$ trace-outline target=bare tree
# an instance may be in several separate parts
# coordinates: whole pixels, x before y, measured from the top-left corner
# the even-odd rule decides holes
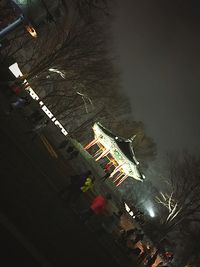
[[[111,1],[105,0],[76,0],[75,3],[77,9],[81,17],[85,20],[90,20],[94,19],[94,15],[98,12],[101,16],[104,15],[108,16],[110,14],[109,9],[109,5]]]
[[[163,230],[163,236],[169,236],[172,238],[176,239],[176,243],[180,245],[182,248],[178,250],[179,256],[184,264],[192,262],[195,266],[199,266],[200,260],[198,251],[195,245],[195,240],[200,238],[200,163],[200,156],[190,154],[192,153],[184,152],[177,155],[173,154],[168,155],[169,163],[169,178],[166,182],[166,190],[156,197],[156,201],[161,205],[161,211]]]
[[[191,154],[187,152],[182,153],[178,155],[169,154],[169,167],[170,171],[169,176],[169,180],[166,181],[167,185],[166,187],[168,192],[166,193],[161,193],[161,196],[157,197],[158,202],[164,206],[168,210],[168,215],[166,219],[166,223],[170,224],[171,228],[187,220],[188,227],[191,222],[200,222],[199,218],[200,208],[200,157]]]
[[[157,190],[149,180],[144,182],[145,183],[138,183],[138,182],[131,179],[127,179],[121,186],[119,189],[122,194],[128,202],[129,203],[130,203],[141,210],[142,210],[146,213],[148,213],[148,208],[153,208],[153,205],[155,196],[158,192]]]
[[[24,76],[46,104],[63,124],[67,125],[69,131],[79,136],[82,141],[87,141],[88,133],[80,135],[79,131],[84,124],[90,127],[95,120],[99,120],[111,129],[121,131],[123,127],[125,136],[130,133],[129,137],[136,133],[136,137],[134,141],[134,147],[139,158],[145,162],[145,159],[155,154],[155,145],[151,139],[144,134],[144,128],[142,123],[137,123],[132,121],[124,120],[131,111],[127,98],[120,94],[120,80],[119,73],[114,66],[112,57],[109,48],[108,28],[107,20],[95,18],[96,13],[101,12],[106,13],[109,8],[108,1],[104,0],[97,1],[91,0],[77,0],[73,2],[74,9],[70,19],[61,18],[54,22],[45,24],[45,27],[41,27],[38,33],[38,38],[30,42],[28,35],[22,35],[15,44],[16,49],[6,50],[6,55],[16,56],[18,62],[23,70]],[[95,17],[90,20],[86,20],[81,16],[81,12]]]
[[[56,23],[46,24],[45,28],[41,28],[37,39],[30,42],[27,36],[23,36],[18,40],[19,48],[6,51],[7,54],[15,55],[19,64],[25,74],[23,78],[27,79],[29,83],[40,96],[45,103],[53,112],[62,123],[67,126],[68,130],[79,136],[82,140],[86,140],[84,136],[79,134],[81,126],[88,124],[88,128],[96,120],[100,119],[105,120],[118,114],[117,109],[122,113],[126,113],[128,105],[124,105],[121,97],[118,96],[119,86],[119,74],[113,66],[113,59],[109,53],[108,36],[104,22],[99,23],[97,20],[87,21],[81,20],[79,15],[75,11],[69,23],[65,23],[61,20]],[[94,7],[95,1],[91,3]]]

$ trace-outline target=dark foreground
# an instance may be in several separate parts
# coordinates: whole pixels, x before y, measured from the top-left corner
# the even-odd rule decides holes
[[[65,203],[58,193],[73,171],[71,167],[60,160],[56,160],[51,157],[39,138],[32,142],[31,138],[24,133],[30,126],[29,122],[25,121],[21,114],[17,112],[6,116],[1,108],[0,113],[0,179],[0,237],[1,251],[0,266],[74,266],[97,266],[121,266],[116,259],[116,253],[109,251],[98,240],[97,234],[93,232],[81,222],[78,215],[69,207]],[[125,261],[123,266],[126,266]]]

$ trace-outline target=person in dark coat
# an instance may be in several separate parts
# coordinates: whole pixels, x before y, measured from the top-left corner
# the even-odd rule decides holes
[[[110,176],[112,172],[111,169],[107,169],[106,171],[105,169],[105,174],[101,179],[102,181],[106,181]]]
[[[128,238],[132,235],[137,233],[136,232],[139,230],[136,228],[132,228],[126,231],[126,238]]]
[[[136,248],[129,250],[129,251],[138,257],[140,255],[141,251],[141,249],[137,247],[138,248]]]
[[[70,155],[71,156],[67,159],[71,160],[75,158],[79,155],[79,151],[78,150],[74,150]]]
[[[79,155],[80,152],[73,146],[69,146],[66,150],[66,152],[69,154],[69,158],[67,159],[71,160],[75,158]]]
[[[134,241],[134,245],[135,244],[139,241],[143,240],[144,236],[145,235],[141,232],[139,232],[136,236]]]
[[[148,267],[152,267],[152,266],[155,262],[158,255],[159,251],[157,250],[152,257],[149,258],[145,266]]]
[[[69,142],[70,141],[66,139],[64,140],[58,145],[58,149],[62,149],[66,147],[68,144]]]
[[[145,245],[143,245],[143,251],[140,255],[138,259],[138,264],[141,264],[143,261],[144,263],[144,261],[150,253],[151,251],[150,247],[149,247]]]
[[[16,101],[12,102],[11,105],[11,109],[20,109],[24,107],[29,104],[30,104],[30,100],[26,97],[17,97]]]
[[[74,151],[74,147],[73,146],[69,146],[66,150],[67,153],[72,153]]]
[[[108,216],[105,217],[107,218],[105,218],[103,223],[102,224],[103,229],[108,233],[112,233],[117,225],[119,224],[120,218],[122,214],[122,212],[120,211],[117,213],[113,212],[112,215]]]
[[[31,141],[32,139],[32,141],[36,139],[43,131],[48,124],[49,122],[49,120],[46,120],[36,125],[31,129],[25,132],[25,134],[28,134],[32,135]]]
[[[78,200],[82,192],[85,192],[91,188],[92,187],[87,187],[87,190],[83,190],[83,186],[85,189],[85,183],[88,182],[89,177],[92,181],[95,179],[93,179],[91,171],[90,170],[80,175],[77,175],[71,176],[70,180],[70,184],[64,187],[60,192],[61,196],[65,199],[68,204]]]
[[[39,110],[37,110],[33,111],[30,115],[27,115],[25,116],[28,121],[29,119],[32,123],[36,123],[42,120],[43,118],[44,120],[44,115],[42,114],[41,113]]]

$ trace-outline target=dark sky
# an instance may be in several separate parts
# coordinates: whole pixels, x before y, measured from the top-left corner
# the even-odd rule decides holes
[[[115,20],[113,24],[113,29],[116,49],[119,57],[119,64],[122,72],[123,86],[125,91],[130,97],[133,109],[133,115],[136,120],[141,120],[146,124],[147,132],[154,138],[158,145],[158,150],[162,153],[169,149],[178,150],[186,148],[195,151],[200,149],[200,3],[198,1],[186,0],[159,0],[155,1],[151,0],[142,1],[128,0],[120,1],[115,11]]]

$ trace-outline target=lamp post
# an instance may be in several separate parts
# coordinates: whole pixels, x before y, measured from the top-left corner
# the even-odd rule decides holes
[[[33,36],[31,37],[37,37],[37,32],[36,30],[43,21],[56,21],[56,16],[57,18],[56,11],[58,10],[59,4],[59,0],[52,0],[54,1],[46,0],[12,0],[10,2],[15,12],[15,13],[18,17],[16,20],[0,31],[0,40],[4,39],[9,33],[13,31],[17,28],[21,26],[24,26],[27,31]]]

